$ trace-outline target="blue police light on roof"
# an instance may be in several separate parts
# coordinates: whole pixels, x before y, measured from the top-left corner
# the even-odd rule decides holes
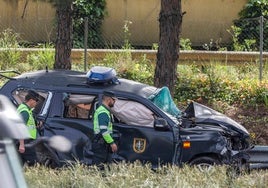
[[[116,76],[116,72],[115,69],[108,67],[98,66],[94,66],[96,67],[93,67],[88,71],[86,75],[87,79],[87,83],[90,84],[95,84],[93,83],[102,84],[106,84],[104,83],[111,84],[119,84],[119,81]]]

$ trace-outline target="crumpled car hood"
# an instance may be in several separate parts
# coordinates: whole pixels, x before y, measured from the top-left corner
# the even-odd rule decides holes
[[[210,124],[215,126],[216,125],[227,128],[228,129],[236,131],[245,136],[245,137],[249,135],[248,131],[241,125],[235,121],[223,114],[208,107],[201,104],[195,102],[191,102],[185,111],[186,116],[189,118],[195,118],[195,123],[203,123]]]

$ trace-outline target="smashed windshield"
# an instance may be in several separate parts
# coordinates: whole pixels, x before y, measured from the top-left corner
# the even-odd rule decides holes
[[[157,89],[153,94],[148,97],[149,101],[150,100],[157,106],[165,112],[177,118],[181,116],[181,112],[177,107],[174,102],[172,98],[169,90],[168,87],[164,87]]]

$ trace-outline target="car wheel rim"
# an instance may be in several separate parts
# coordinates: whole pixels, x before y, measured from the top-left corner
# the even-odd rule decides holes
[[[212,164],[204,163],[200,163],[196,165],[198,169],[202,172],[211,172],[214,168]]]

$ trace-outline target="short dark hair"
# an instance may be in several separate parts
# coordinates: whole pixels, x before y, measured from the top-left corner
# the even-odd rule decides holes
[[[38,101],[39,101],[39,95],[36,91],[32,90],[29,90],[26,96],[25,97],[25,101],[29,101],[31,99]]]

